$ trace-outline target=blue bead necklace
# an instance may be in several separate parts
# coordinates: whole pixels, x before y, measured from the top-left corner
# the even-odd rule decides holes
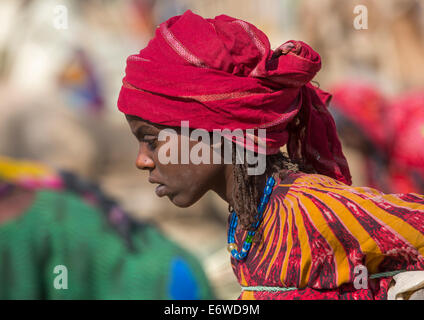
[[[273,177],[269,177],[267,180],[263,195],[260,200],[258,207],[258,213],[255,218],[255,222],[251,226],[251,232],[249,230],[240,252],[237,250],[237,246],[235,242],[235,233],[238,222],[238,218],[236,213],[233,209],[231,216],[228,233],[228,244],[227,248],[234,258],[238,260],[242,260],[245,259],[251,247],[253,236],[255,235],[256,231],[262,220],[262,216],[268,202],[273,189],[275,183],[275,179]]]

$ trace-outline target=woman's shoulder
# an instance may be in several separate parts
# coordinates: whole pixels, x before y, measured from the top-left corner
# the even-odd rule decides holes
[[[407,212],[424,213],[424,195],[412,193],[406,194],[386,194],[376,189],[368,187],[362,187],[347,185],[328,176],[317,174],[310,174],[298,172],[288,174],[281,179],[278,179],[271,199],[272,203],[276,203],[287,210],[292,210],[298,208],[305,208],[314,213],[323,211],[327,212],[331,211],[337,214],[341,209],[357,214],[358,210],[372,214],[381,212],[385,212],[398,215],[401,210],[403,215]]]
[[[289,193],[293,194],[301,192],[302,193],[307,191],[311,189],[328,190],[334,188],[347,190],[351,187],[336,180],[321,174],[313,174],[301,172],[296,172],[288,171],[276,179],[274,193],[279,194],[285,194]]]
[[[346,194],[350,193],[355,194],[361,194],[368,197],[385,196],[383,192],[373,188],[364,186],[357,186],[349,185],[325,175],[315,173],[293,172],[287,172],[283,177],[277,179],[276,187],[283,187],[290,188],[290,192],[304,192],[308,190],[319,190],[322,192],[326,192],[337,191]]]
[[[398,194],[394,195],[386,194],[376,189],[365,187],[351,186],[327,176],[319,174],[312,174],[300,172],[289,172],[281,178],[277,178],[272,198],[281,201],[285,201],[286,205],[290,205],[295,199],[297,203],[309,202],[312,201],[316,204],[319,202],[326,204],[330,202],[334,204],[334,201],[341,202],[345,204],[350,203],[363,203],[364,201],[379,202],[386,201],[395,197],[403,199],[408,202],[424,202],[424,196],[416,195],[411,197],[411,194],[405,195]]]
[[[313,185],[317,186],[320,185],[324,187],[328,187],[335,186],[341,187],[342,186],[349,187],[349,186],[339,181],[327,176],[321,174],[313,173],[307,173],[299,171],[300,172],[287,172],[283,178],[278,181],[282,184],[290,184],[296,186],[309,186]]]

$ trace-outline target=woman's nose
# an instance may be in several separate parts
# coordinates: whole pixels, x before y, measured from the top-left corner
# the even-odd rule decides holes
[[[142,146],[140,146],[138,154],[136,160],[136,167],[139,169],[144,170],[153,169],[154,167],[154,163],[152,159],[148,154],[146,151],[146,147]]]

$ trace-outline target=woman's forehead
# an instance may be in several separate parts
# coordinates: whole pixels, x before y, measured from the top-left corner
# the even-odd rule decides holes
[[[142,122],[146,122],[145,120],[137,116],[126,114],[125,116],[128,122],[134,122],[132,123]]]
[[[133,115],[125,115],[128,122],[132,130],[137,130],[141,127],[144,127],[146,130],[149,129],[156,132],[165,129],[172,129],[178,133],[182,132],[181,131],[181,127],[168,126],[159,124],[153,123],[149,121]],[[190,131],[192,130],[191,128]]]
[[[131,115],[125,115],[127,120],[129,124],[132,128],[146,127],[147,128],[160,130],[160,126],[152,123],[139,117]]]

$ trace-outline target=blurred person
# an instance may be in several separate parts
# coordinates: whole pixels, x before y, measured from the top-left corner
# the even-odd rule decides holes
[[[229,206],[228,243],[233,270],[242,288],[240,299],[380,299],[405,297],[398,286],[412,290],[406,298],[416,298],[423,291],[416,281],[423,284],[424,256],[424,196],[416,194],[385,194],[373,188],[352,187],[348,164],[343,154],[334,121],[327,109],[330,95],[310,83],[321,66],[320,56],[304,42],[291,40],[272,51],[267,36],[250,23],[224,15],[207,20],[187,10],[183,15],[172,17],[157,28],[155,36],[143,50],[127,59],[126,73],[118,100],[118,107],[125,115],[131,130],[140,144],[135,166],[149,172],[149,182],[157,184],[156,193],[160,198],[166,196],[178,207],[189,207],[209,191],[215,191]],[[212,135],[215,130],[243,130],[241,139],[223,135],[232,146],[232,163],[216,162],[207,158],[225,144],[208,144],[206,136],[202,136],[202,155],[206,154],[206,161],[182,163],[183,140],[188,138],[186,129],[202,129]],[[238,151],[266,157],[265,174],[249,175],[249,163],[241,161]],[[366,268],[366,285],[358,287],[356,283],[358,267]],[[176,149],[178,162],[166,164],[162,159]],[[176,137],[158,138],[163,129],[175,129]],[[188,141],[188,153],[199,152],[199,141]],[[287,144],[288,155],[281,153],[280,148]],[[259,128],[266,129],[266,137],[259,136]],[[253,134],[244,130],[257,129]]]
[[[76,49],[69,62],[66,63],[58,76],[58,84],[67,98],[68,102],[67,105],[81,110],[92,115],[97,115],[104,111],[105,105],[101,87],[100,79],[95,71],[95,67],[88,55],[87,52],[82,49]]]
[[[166,237],[152,223],[135,221],[124,211],[116,201],[108,196],[96,185],[88,182],[69,172],[56,171],[49,167],[36,162],[0,157],[0,299],[212,299],[214,296],[199,261]],[[61,274],[56,270],[65,267],[67,279],[57,279]]]
[[[389,179],[396,192],[401,193],[416,192],[414,193],[424,194],[424,90],[418,90],[402,94],[391,101],[391,107],[387,117],[387,122],[392,132],[389,139],[389,155],[390,159],[389,172]]]
[[[383,94],[370,84],[357,81],[350,81],[334,86],[331,91],[333,95],[330,111],[334,117],[338,131],[343,141],[349,146],[360,153],[364,160],[364,174],[366,178],[366,185],[385,192],[396,193],[415,193],[424,194],[424,155],[417,146],[423,145],[424,103],[424,94],[419,91],[403,94],[392,101],[383,97]]]
[[[72,171],[82,176],[92,178],[96,177],[103,168],[103,162],[107,154],[99,155],[103,145],[99,141],[88,126],[84,122],[82,114],[78,114],[63,105],[61,99],[54,94],[29,95],[3,105],[0,120],[0,154],[14,158],[26,158],[38,161],[50,166]],[[78,161],[75,161],[75,154],[78,154]],[[37,102],[28,102],[32,99]]]
[[[377,88],[371,84],[357,80],[352,80],[339,83],[331,88],[332,98],[329,110],[335,121],[338,133],[346,146],[359,153],[361,158],[360,169],[358,180],[363,178],[365,185],[387,193],[393,192],[397,192],[395,186],[392,186],[388,177],[388,151],[389,131],[387,121],[384,120],[388,111],[388,102]]]
[[[154,30],[156,26],[154,10],[157,0],[131,0],[129,3],[129,13],[133,18],[132,22],[135,28],[138,32],[140,34],[148,35],[150,37],[154,34]]]
[[[326,76],[320,79],[321,83],[333,83],[340,80],[347,74],[360,76],[361,78],[374,80],[383,85],[388,91],[397,91],[422,85],[424,81],[424,49],[424,4],[422,0],[369,0],[365,2],[360,0],[323,0],[319,1],[305,0],[299,2],[299,17],[309,17],[298,24],[298,28],[306,41],[320,53],[326,62]],[[367,28],[359,30],[352,23],[361,16],[363,22]],[[366,16],[362,15],[366,9]]]

